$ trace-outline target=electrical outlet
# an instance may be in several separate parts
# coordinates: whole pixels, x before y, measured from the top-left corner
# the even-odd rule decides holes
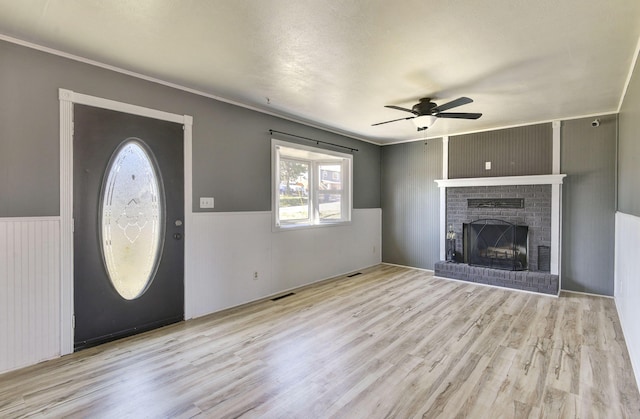
[[[491,163],[492,162],[489,161],[485,162],[485,170],[491,170]]]
[[[200,197],[200,208],[214,208],[214,198],[212,197]]]
[[[259,278],[258,273],[259,272],[255,271],[253,277],[254,280],[257,280]]]

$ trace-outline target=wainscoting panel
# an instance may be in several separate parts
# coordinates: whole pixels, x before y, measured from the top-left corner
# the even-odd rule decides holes
[[[639,302],[640,294],[640,278],[638,266],[638,254],[640,247],[640,217],[617,212],[615,222],[615,288],[614,292],[617,309],[627,345],[637,382],[640,388],[640,321],[640,306]]]
[[[59,217],[40,217],[36,218],[0,218],[0,372],[16,369],[58,356],[60,352],[60,224]]]
[[[185,318],[193,318],[279,293],[293,288],[381,263],[381,209],[355,209],[352,214],[352,223],[348,225],[272,232],[271,212],[196,213],[193,217],[193,237],[189,238],[188,273],[185,288]]]

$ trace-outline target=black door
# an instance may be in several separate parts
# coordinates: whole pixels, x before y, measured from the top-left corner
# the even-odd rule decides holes
[[[179,321],[184,319],[184,202],[183,125],[89,106],[74,105],[74,202],[73,206],[74,228],[74,311],[75,317],[74,346],[77,350]],[[147,279],[138,289],[129,285],[127,281]],[[134,191],[141,185],[141,192]]]

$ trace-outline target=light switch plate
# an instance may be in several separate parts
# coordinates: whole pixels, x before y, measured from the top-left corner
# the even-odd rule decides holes
[[[200,208],[214,208],[214,198],[212,197],[200,197]]]
[[[491,161],[487,161],[486,163],[485,161],[485,170],[491,170]]]

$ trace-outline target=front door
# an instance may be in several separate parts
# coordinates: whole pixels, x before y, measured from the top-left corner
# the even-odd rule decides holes
[[[184,204],[183,125],[84,105],[74,105],[74,162],[73,179],[74,201],[73,207],[74,229],[74,308],[75,314],[74,349],[81,349],[183,320],[184,316]]]

